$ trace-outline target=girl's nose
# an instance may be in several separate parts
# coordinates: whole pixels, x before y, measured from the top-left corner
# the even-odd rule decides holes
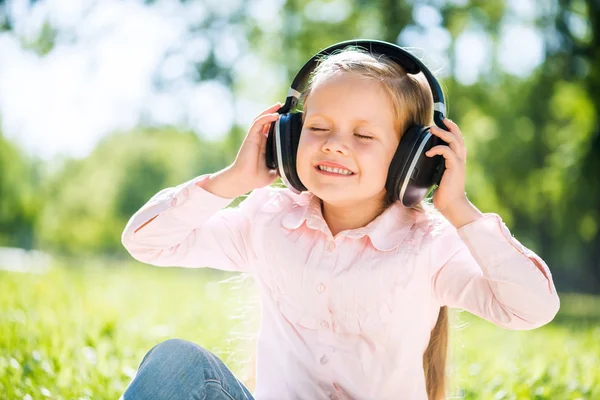
[[[334,134],[327,136],[327,139],[323,145],[322,150],[327,153],[337,153],[345,155],[349,154],[349,150],[348,146],[345,141],[345,139],[339,137],[339,135]]]

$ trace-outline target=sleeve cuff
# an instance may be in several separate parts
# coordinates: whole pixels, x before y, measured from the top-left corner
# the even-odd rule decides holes
[[[148,222],[163,213],[168,211],[170,218],[178,219],[181,223],[193,225],[196,223],[195,218],[190,218],[190,215],[194,215],[201,216],[205,214],[212,214],[229,205],[235,199],[230,199],[221,197],[209,192],[202,187],[202,183],[208,179],[209,175],[205,174],[172,188],[165,189],[156,194],[139,212],[136,219],[138,223],[131,227],[132,232],[136,232]]]

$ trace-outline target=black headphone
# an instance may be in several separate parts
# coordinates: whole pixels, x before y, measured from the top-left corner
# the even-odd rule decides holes
[[[307,83],[311,73],[317,66],[320,58],[349,46],[366,48],[371,54],[384,55],[401,66],[409,74],[423,73],[432,91],[434,107],[434,122],[438,127],[448,130],[442,122],[446,114],[444,97],[440,85],[433,75],[419,59],[397,45],[382,41],[357,39],[341,42],[328,47],[313,56],[301,69],[294,79],[288,92],[285,104],[277,111],[281,114],[278,120],[271,124],[268,135],[266,153],[267,168],[277,169],[284,184],[296,194],[306,190],[297,173],[296,160],[302,125],[302,111],[290,112],[296,106],[299,100],[301,88]],[[404,207],[411,207],[425,198],[434,185],[439,185],[445,168],[444,156],[427,157],[424,153],[436,145],[448,145],[438,137],[430,133],[429,127],[412,124],[403,135],[389,167],[386,188],[389,197],[394,201],[400,199]]]

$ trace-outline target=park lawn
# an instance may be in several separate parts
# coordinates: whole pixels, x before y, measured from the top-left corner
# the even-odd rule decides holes
[[[254,361],[252,353],[259,309],[251,281],[239,279],[238,275],[206,269],[160,268],[116,261],[75,263],[71,261],[40,275],[0,271],[0,399],[117,399],[126,387],[145,353],[155,344],[172,337],[190,340],[212,350],[252,389],[254,384],[252,366]],[[450,371],[452,394],[467,399],[600,399],[600,297],[561,293],[561,310],[552,323],[533,331],[511,331],[499,328],[466,312],[451,310]]]

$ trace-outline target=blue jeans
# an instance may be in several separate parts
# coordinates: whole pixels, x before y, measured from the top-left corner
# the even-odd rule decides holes
[[[252,394],[233,374],[219,358],[209,351],[194,343],[179,339],[170,339],[153,347],[144,357],[133,380],[120,399],[127,400],[150,400],[154,399],[167,400],[253,400]]]

